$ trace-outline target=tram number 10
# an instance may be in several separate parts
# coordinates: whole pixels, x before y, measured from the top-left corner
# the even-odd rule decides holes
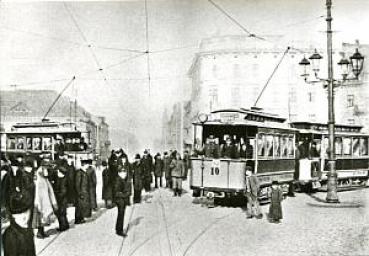
[[[219,175],[220,171],[218,167],[211,167],[211,170],[210,175]]]

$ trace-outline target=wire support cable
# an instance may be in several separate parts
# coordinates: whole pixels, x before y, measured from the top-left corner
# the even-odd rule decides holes
[[[254,104],[254,106],[255,108],[257,104],[265,90],[271,80],[278,69],[283,60],[290,49],[290,47],[287,47],[278,63],[273,70],[272,74],[271,74],[263,87]]]

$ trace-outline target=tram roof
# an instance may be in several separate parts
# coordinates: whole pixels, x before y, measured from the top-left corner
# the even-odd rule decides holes
[[[294,128],[299,129],[300,133],[322,134],[328,134],[328,126],[326,123],[306,122],[293,122],[289,125]],[[353,134],[360,134],[365,135],[365,134],[361,132],[362,126],[360,125],[340,124],[336,124],[335,127],[335,133],[341,135],[348,134],[352,135]]]

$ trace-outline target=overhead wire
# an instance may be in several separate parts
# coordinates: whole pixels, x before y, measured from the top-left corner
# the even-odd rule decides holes
[[[150,98],[151,92],[151,80],[150,61],[150,52],[149,33],[149,24],[148,15],[147,4],[147,0],[144,1],[145,17],[145,25],[146,47],[147,65],[148,84],[149,96]]]

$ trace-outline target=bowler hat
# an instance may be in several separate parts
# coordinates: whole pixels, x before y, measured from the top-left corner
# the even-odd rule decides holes
[[[272,183],[272,185],[278,185],[279,184],[278,180],[273,180]]]
[[[141,158],[139,154],[136,154],[135,157],[135,159],[140,159]]]

